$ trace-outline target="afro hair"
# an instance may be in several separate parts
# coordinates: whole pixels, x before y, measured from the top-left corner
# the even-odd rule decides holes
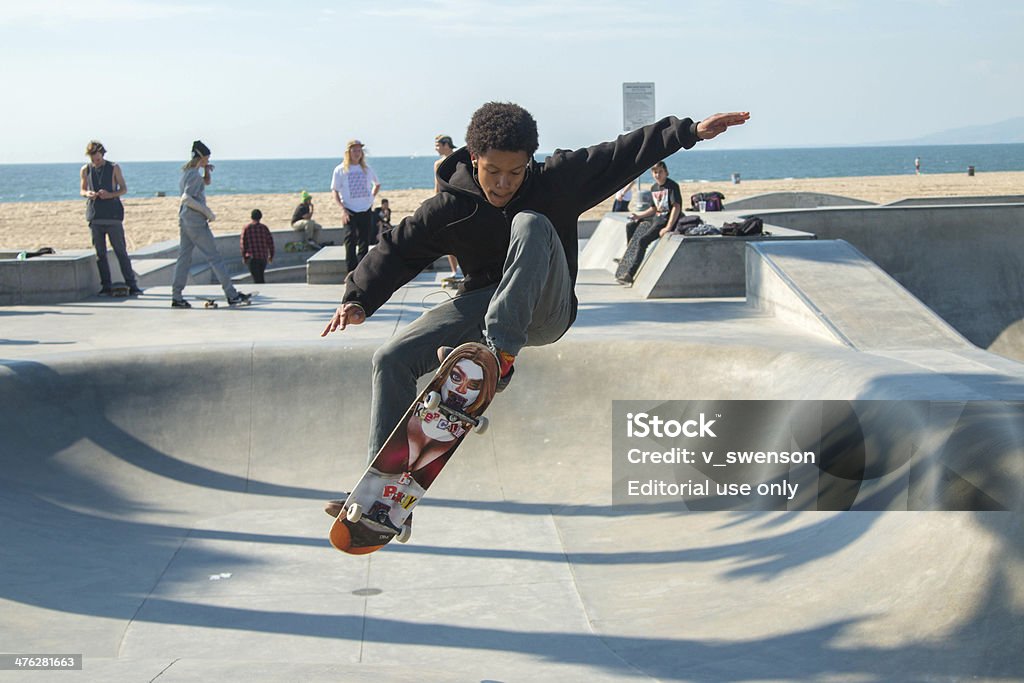
[[[496,150],[514,152],[525,151],[532,157],[538,147],[538,134],[536,122],[530,113],[518,105],[510,103],[489,102],[478,109],[472,116],[466,135],[466,142],[470,152],[477,155],[485,154],[491,150]]]

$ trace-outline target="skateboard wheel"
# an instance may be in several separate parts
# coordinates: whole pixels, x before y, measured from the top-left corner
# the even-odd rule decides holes
[[[349,522],[356,523],[363,517],[363,507],[356,502],[347,508],[346,513],[346,517]]]
[[[427,395],[424,402],[427,409],[433,411],[437,410],[439,408],[441,401],[441,397],[439,393],[435,391],[430,391]]]
[[[477,420],[477,424],[474,426],[473,431],[478,434],[484,434],[487,430],[489,426],[489,419],[485,416],[480,416]]]
[[[404,525],[401,531],[397,534],[395,538],[398,542],[402,543],[406,543],[410,539],[412,531],[411,527],[407,525]]]

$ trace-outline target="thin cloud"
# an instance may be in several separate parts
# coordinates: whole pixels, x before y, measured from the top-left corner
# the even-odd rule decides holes
[[[183,16],[212,13],[213,9],[209,7],[183,4],[125,0],[89,0],[85,2],[61,0],[35,0],[6,7],[0,15],[0,26],[17,26],[52,28],[86,23],[95,24],[118,22],[158,21]]]

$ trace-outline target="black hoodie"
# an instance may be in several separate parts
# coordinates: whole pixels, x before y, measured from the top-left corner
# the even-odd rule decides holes
[[[500,281],[509,245],[511,220],[520,211],[531,210],[545,215],[552,223],[563,246],[574,286],[578,271],[578,217],[584,212],[600,203],[662,159],[697,142],[696,123],[688,118],[667,117],[653,124],[620,136],[616,140],[573,151],[557,150],[541,164],[532,161],[518,193],[502,209],[489,204],[475,179],[468,150],[462,147],[444,160],[437,173],[441,190],[395,228],[382,234],[378,246],[369,252],[348,279],[343,302],[359,303],[369,317],[386,302],[394,292],[447,253],[456,256],[465,275],[464,291],[471,291]],[[573,296],[573,320],[578,301]]]

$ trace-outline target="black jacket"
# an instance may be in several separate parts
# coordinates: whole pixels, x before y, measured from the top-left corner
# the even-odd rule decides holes
[[[494,207],[486,199],[475,180],[468,150],[462,147],[446,159],[437,170],[441,192],[422,203],[415,213],[381,236],[379,244],[359,264],[348,279],[343,302],[359,303],[369,317],[386,302],[392,294],[440,257],[455,254],[466,277],[463,287],[468,292],[500,281],[510,239],[511,220],[520,211],[531,210],[545,215],[552,223],[563,246],[574,285],[578,271],[578,217],[584,212],[600,203],[662,159],[697,142],[695,121],[669,117],[605,143],[573,151],[557,150],[541,164],[532,161],[526,177],[515,197],[503,208]],[[573,295],[573,318],[578,303]]]

